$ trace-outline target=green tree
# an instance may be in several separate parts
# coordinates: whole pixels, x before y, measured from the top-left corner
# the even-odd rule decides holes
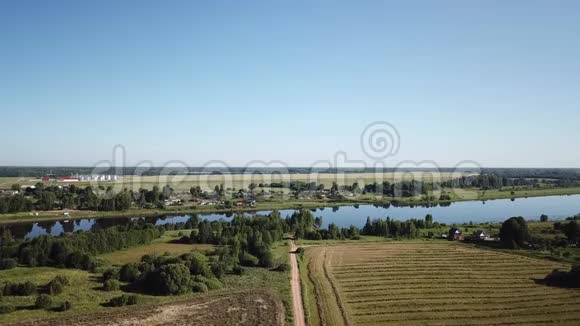
[[[529,233],[527,223],[523,217],[512,217],[502,223],[499,235],[501,241],[504,247],[513,248],[522,247],[529,237]]]
[[[564,231],[565,234],[569,241],[575,242],[580,241],[580,225],[576,220],[572,220],[565,226]]]
[[[56,199],[57,199],[55,193],[50,191],[43,191],[40,196],[39,200],[37,202],[37,206],[40,210],[49,211],[47,210],[52,210],[54,208]]]
[[[166,295],[177,295],[187,293],[190,289],[191,278],[189,269],[184,264],[168,264],[160,267],[156,272],[152,273],[151,285],[156,293]]]
[[[254,191],[257,187],[258,186],[254,183],[250,183],[248,187],[249,190],[252,194]]]
[[[131,283],[136,281],[139,277],[141,273],[137,265],[133,263],[129,263],[122,266],[119,272],[119,277],[121,281]]]

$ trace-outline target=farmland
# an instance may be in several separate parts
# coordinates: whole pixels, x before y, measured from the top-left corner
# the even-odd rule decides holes
[[[555,288],[537,284],[534,280],[541,279],[555,268],[568,268],[569,266],[544,260],[480,249],[461,244],[434,241],[436,242],[410,242],[374,243],[307,247],[301,262],[302,279],[305,284],[305,311],[310,325],[367,325],[404,323],[413,325],[436,324],[456,325],[529,324],[541,324],[552,323],[576,325],[580,322],[580,290]]]
[[[192,187],[199,186],[204,190],[211,190],[217,185],[223,184],[227,188],[245,189],[252,183],[265,183],[299,181],[306,182],[315,182],[319,184],[323,184],[328,188],[335,182],[340,185],[347,185],[357,182],[361,184],[376,182],[383,180],[391,182],[405,180],[443,181],[466,175],[462,173],[436,172],[390,172],[381,174],[367,173],[345,173],[283,174],[235,174],[213,175],[169,175],[147,176],[124,176],[116,181],[107,181],[81,182],[75,183],[81,186],[95,185],[114,186],[131,189],[136,191],[140,188],[149,189],[156,185],[162,187],[168,184],[177,191],[188,191]],[[37,178],[27,177],[0,177],[0,189],[10,189],[11,184],[32,185],[41,180]]]

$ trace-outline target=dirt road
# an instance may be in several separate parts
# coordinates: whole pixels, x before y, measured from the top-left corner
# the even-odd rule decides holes
[[[292,240],[291,245],[290,261],[291,263],[291,286],[293,301],[294,323],[295,326],[306,326],[304,314],[302,297],[301,290],[300,277],[297,260],[297,256],[295,252],[297,248],[294,240]]]

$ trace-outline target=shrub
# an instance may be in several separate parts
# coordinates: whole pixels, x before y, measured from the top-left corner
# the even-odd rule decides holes
[[[247,253],[244,253],[240,259],[240,263],[242,266],[246,266],[250,267],[257,266],[259,262],[257,257]]]
[[[141,273],[137,265],[132,263],[130,264],[123,265],[119,273],[119,277],[121,281],[125,282],[129,282],[131,283],[136,281],[139,277]]]
[[[226,273],[227,267],[225,263],[223,262],[216,262],[212,264],[211,269],[211,270],[215,277],[220,278],[222,278]]]
[[[111,298],[109,302],[108,303],[109,306],[114,307],[121,307],[126,305],[128,299],[126,295],[122,295],[122,296]]]
[[[114,268],[110,268],[103,272],[103,273],[102,277],[103,281],[109,280],[110,279],[119,280],[119,270]]]
[[[202,275],[206,277],[211,277],[212,273],[208,264],[208,260],[206,256],[200,253],[190,253],[179,256],[182,263],[188,267],[191,275]]]
[[[203,283],[199,282],[192,282],[192,291],[195,292],[199,292],[203,293],[208,291],[208,287]]]
[[[17,267],[17,262],[16,260],[11,258],[6,258],[8,259],[4,259],[0,260],[0,270],[8,270]]]
[[[5,314],[10,313],[15,311],[15,306],[9,303],[0,303],[0,314]]]
[[[114,307],[121,307],[127,305],[134,305],[138,303],[138,297],[135,295],[123,295],[121,296],[112,298],[108,303],[109,306]]]
[[[260,266],[267,268],[270,268],[274,266],[273,256],[270,250],[266,251],[260,256],[259,260]]]
[[[304,248],[300,247],[298,248],[297,248],[295,252],[298,254],[303,254],[304,252]]]
[[[160,267],[156,272],[149,273],[147,282],[146,283],[151,286],[153,291],[159,294],[170,295],[183,294],[189,291],[190,287],[190,271],[184,264],[169,264]]]
[[[48,283],[47,288],[47,289],[51,296],[52,295],[57,295],[62,293],[63,291],[64,285],[59,280],[55,278]]]
[[[129,295],[127,298],[127,305],[134,305],[138,304],[139,298],[138,300],[138,296],[134,295]]]
[[[67,311],[71,309],[72,309],[72,303],[68,301],[65,301],[56,309],[61,312]]]
[[[114,279],[107,279],[103,284],[103,290],[106,291],[114,291],[119,290],[120,286],[119,281]]]
[[[46,309],[50,308],[51,304],[52,304],[52,300],[50,296],[46,294],[40,294],[36,299],[35,303],[35,307],[38,309]]]
[[[222,284],[218,279],[212,278],[208,278],[210,279],[206,279],[203,283],[207,286],[208,290],[217,290],[222,288]]]
[[[243,275],[245,271],[240,265],[235,265],[232,270],[235,275]]]
[[[205,284],[208,290],[215,290],[220,289],[222,288],[222,284],[218,279],[214,278],[208,278],[201,276],[195,276],[192,281],[194,283],[201,283]]]
[[[64,275],[60,275],[59,273],[54,279],[54,280],[59,281],[62,285],[66,286],[70,285],[70,281],[68,277]]]
[[[284,271],[289,271],[291,269],[290,265],[286,263],[283,263],[279,265],[275,268],[275,271],[286,272]]]
[[[6,283],[4,287],[3,294],[9,296],[28,296],[32,295],[36,293],[36,285],[33,283],[29,281],[22,283]]]

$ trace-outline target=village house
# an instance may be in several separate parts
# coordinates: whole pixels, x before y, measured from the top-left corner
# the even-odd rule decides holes
[[[464,239],[463,234],[458,228],[453,227],[453,228],[450,229],[448,233],[447,239],[451,241],[462,240]]]
[[[481,230],[478,230],[474,232],[471,237],[471,240],[482,241],[486,241],[491,239],[490,235],[487,233]]]

